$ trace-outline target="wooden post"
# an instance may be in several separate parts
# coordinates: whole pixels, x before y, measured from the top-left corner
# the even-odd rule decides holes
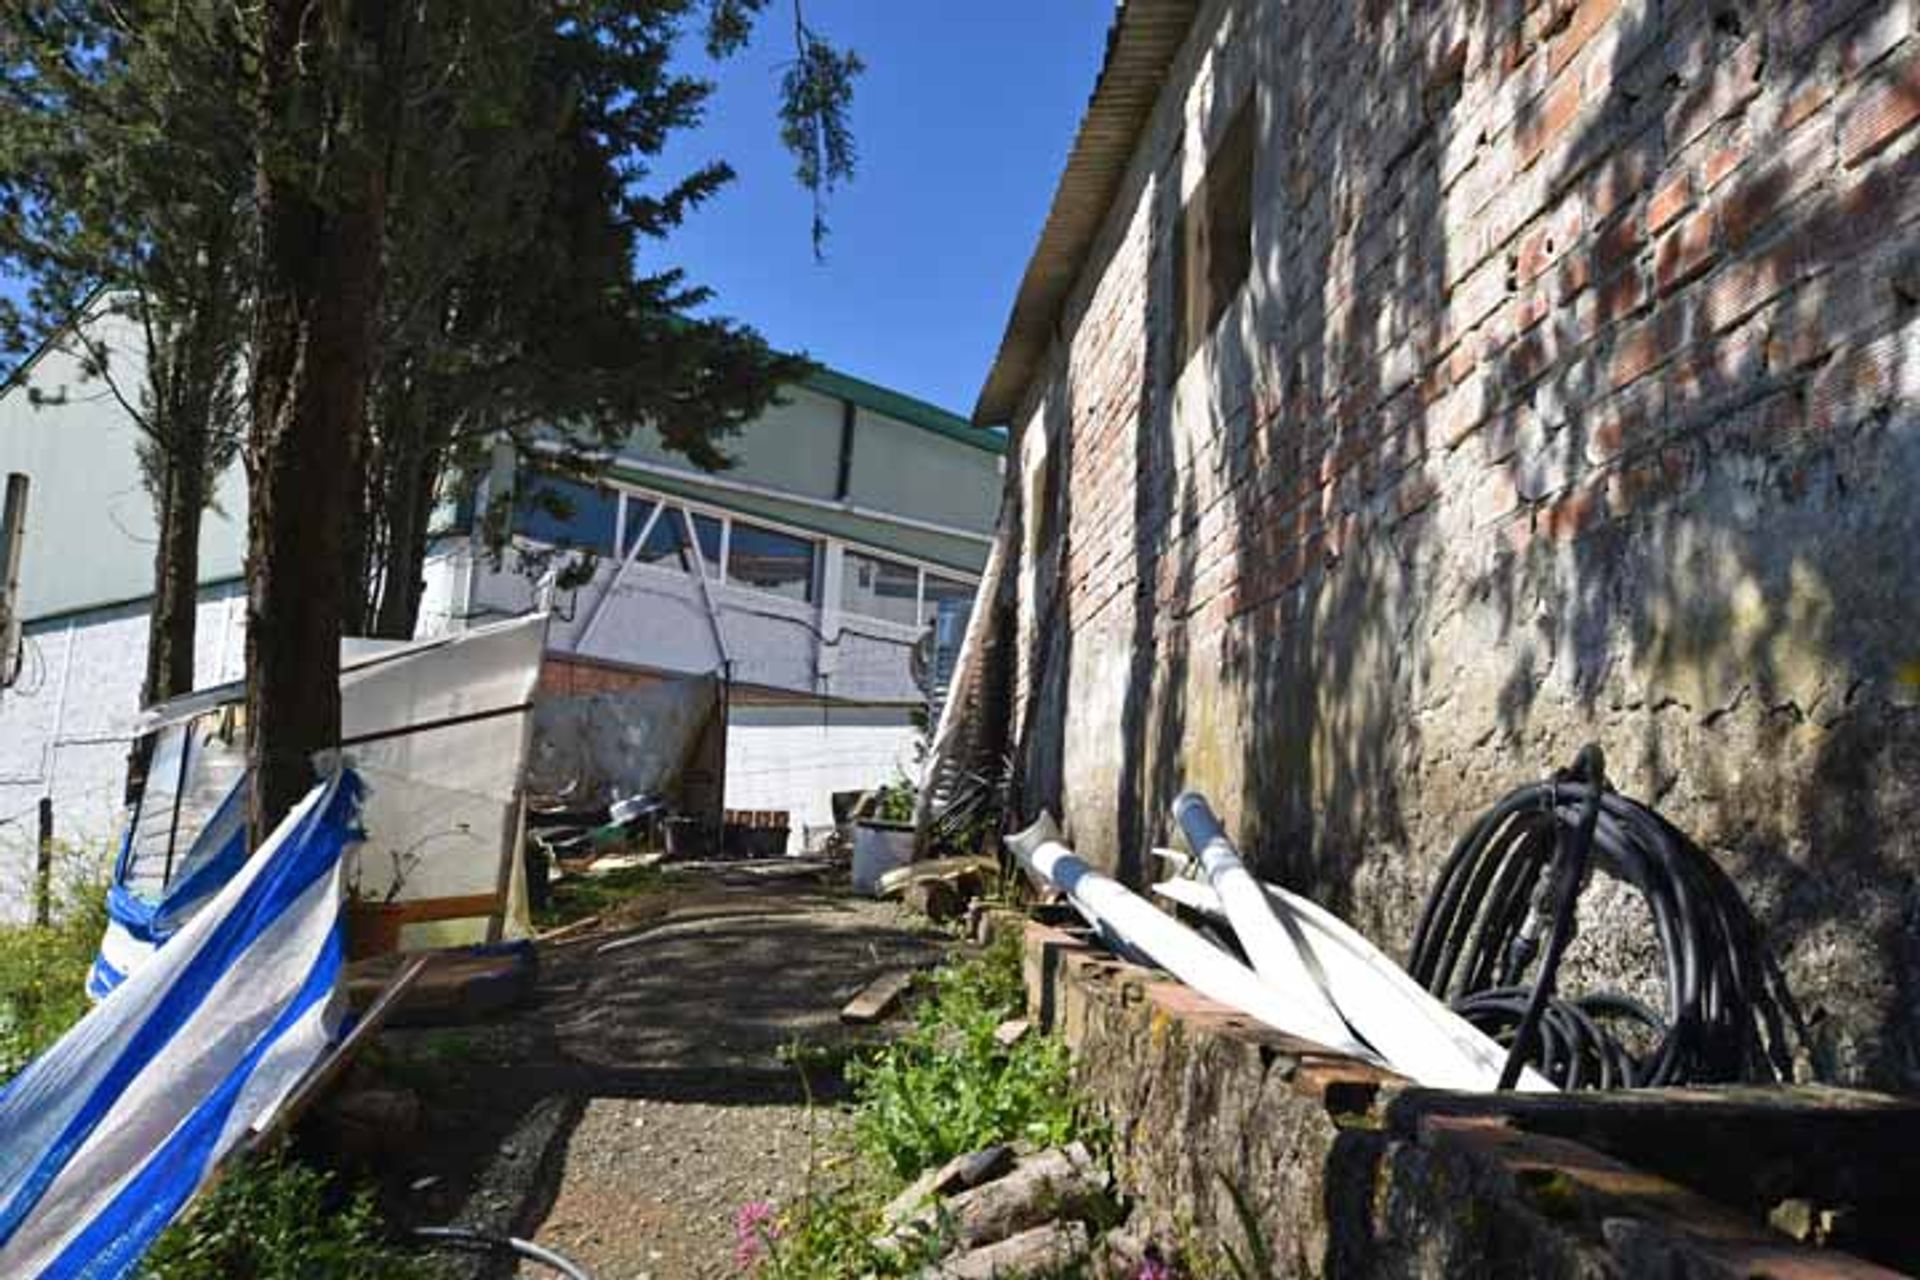
[[[43,927],[51,922],[52,859],[53,839],[53,805],[51,797],[42,795],[38,803],[38,837],[34,893],[35,897],[35,922]]]

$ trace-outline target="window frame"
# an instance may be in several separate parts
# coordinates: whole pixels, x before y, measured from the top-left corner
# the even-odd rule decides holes
[[[1176,371],[1184,369],[1218,331],[1226,313],[1253,278],[1254,188],[1261,133],[1256,96],[1246,94],[1210,145],[1198,182],[1179,204],[1172,237]],[[1222,269],[1229,240],[1237,269],[1230,274]],[[1218,235],[1226,222],[1232,223],[1232,237]]]
[[[926,629],[927,583],[929,575],[972,588],[977,599],[980,577],[955,567],[869,544],[813,531],[754,513],[741,513],[612,477],[603,483],[617,502],[614,525],[616,555],[604,556],[625,570],[653,574],[698,585],[704,572],[707,586],[822,614],[830,613],[865,624],[919,633]],[[725,574],[731,558],[735,522],[740,521],[809,543],[816,553],[809,599],[803,600],[732,581]],[[844,579],[847,553],[893,564],[915,572],[914,614],[919,621],[912,624],[861,612],[846,605]],[[683,545],[688,549],[691,565],[688,570],[640,560],[628,554],[645,541],[662,515],[671,510],[680,514]],[[720,525],[720,558],[710,562],[701,547],[695,518],[705,516]],[[645,519],[634,521],[631,503],[647,503],[651,508]],[[840,599],[826,600],[827,583],[838,575]],[[828,560],[838,557],[840,574],[832,574]]]

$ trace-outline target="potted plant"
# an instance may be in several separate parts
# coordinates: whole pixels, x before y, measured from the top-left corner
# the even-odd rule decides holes
[[[903,776],[870,794],[855,813],[852,868],[852,882],[855,892],[872,895],[884,873],[913,861],[915,842],[914,817],[918,795],[916,786]]]

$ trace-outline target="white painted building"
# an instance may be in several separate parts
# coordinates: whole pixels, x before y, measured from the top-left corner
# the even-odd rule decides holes
[[[738,465],[716,476],[699,472],[639,434],[623,449],[604,490],[579,492],[568,521],[523,502],[516,536],[527,545],[560,540],[603,553],[593,580],[558,597],[546,689],[609,688],[664,676],[713,673],[730,681],[725,797],[728,808],[788,810],[798,830],[827,822],[830,792],[875,785],[914,765],[912,712],[922,697],[912,678],[909,653],[942,602],[965,609],[998,511],[1002,440],[936,408],[847,376],[823,371],[727,444]],[[60,841],[105,855],[119,828],[126,755],[142,682],[156,537],[151,502],[139,479],[136,426],[104,382],[85,377],[72,339],[50,343],[0,386],[0,477],[16,471],[30,478],[18,607],[23,623],[18,679],[0,693],[0,919],[22,909],[40,797],[52,797]],[[222,478],[202,532],[196,685],[240,678],[244,669],[245,480],[237,466]],[[430,562],[420,630],[426,634],[535,607],[537,585],[507,565],[496,571],[460,535],[440,541]],[[109,351],[117,385],[137,389],[143,350],[131,326],[106,319],[87,331]],[[522,498],[552,481],[533,473],[511,481]]]
[[[790,812],[793,836],[830,823],[830,795],[918,773],[916,715],[926,698],[913,673],[912,649],[933,627],[955,648],[971,604],[999,501],[1003,438],[922,403],[844,375],[823,371],[726,444],[737,465],[719,474],[703,473],[637,437],[594,489],[538,471],[493,480],[514,485],[517,543],[591,550],[599,558],[590,581],[555,598],[548,688],[563,688],[585,668],[588,689],[610,688],[607,671],[634,682],[652,676],[719,674],[729,688],[725,791],[728,808]],[[429,626],[535,608],[541,584],[511,560],[496,569],[455,542],[430,576]],[[552,515],[541,491],[559,495],[566,517]]]

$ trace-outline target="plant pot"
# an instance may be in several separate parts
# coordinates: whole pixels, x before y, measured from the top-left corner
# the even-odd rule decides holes
[[[908,864],[914,859],[915,829],[912,825],[863,820],[855,824],[853,841],[852,884],[854,892],[869,896],[874,895],[881,877],[889,871]]]
[[[358,960],[395,953],[400,949],[400,937],[406,914],[405,908],[399,904],[350,899],[346,906],[346,947],[348,960]]]

